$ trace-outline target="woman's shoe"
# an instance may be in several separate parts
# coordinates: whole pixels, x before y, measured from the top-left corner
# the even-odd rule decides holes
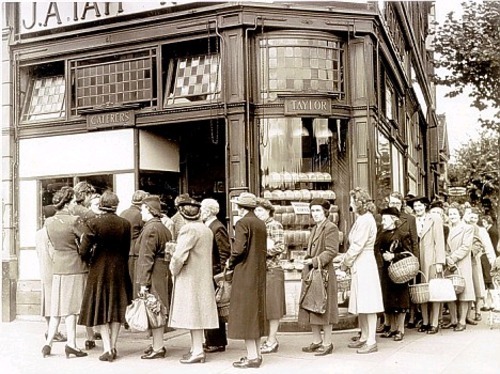
[[[466,329],[466,325],[461,325],[463,324],[458,323],[456,327],[452,330],[457,331],[464,331]]]
[[[327,346],[322,345],[321,347],[316,350],[315,356],[325,356],[329,354],[332,354],[333,350],[333,344],[331,343]]]
[[[364,344],[361,348],[359,348],[356,352],[359,354],[366,354],[373,353],[378,351],[378,348],[376,343],[375,343],[371,345]]]
[[[68,357],[69,359],[70,355],[75,355],[75,357],[84,357],[89,355],[87,353],[80,350],[81,349],[76,349],[71,347],[67,345],[65,345],[65,354],[67,359]]]
[[[260,357],[253,359],[249,359],[246,357],[242,357],[239,361],[235,362],[233,362],[233,367],[240,368],[259,368],[262,363],[262,357]]]
[[[400,331],[396,331],[393,338],[394,341],[402,341],[404,337],[404,333]]]
[[[204,352],[201,353],[197,355],[190,354],[189,357],[183,358],[179,360],[181,362],[179,363],[187,364],[200,363],[204,363],[206,359],[206,356]]]
[[[385,338],[389,338],[393,337],[396,333],[398,331],[386,331],[380,335],[382,336],[380,337]]]
[[[152,350],[150,353],[142,355],[141,358],[142,359],[150,359],[165,358],[166,354],[166,350],[163,346],[160,350],[156,351],[152,349]]]
[[[407,329],[414,329],[416,326],[417,325],[413,322],[408,322],[406,326]]]
[[[47,345],[44,345],[42,349],[42,353],[44,358],[50,355],[51,353],[51,346]]]
[[[382,333],[389,332],[391,326],[386,325],[382,324],[383,325],[379,325],[376,329],[376,333]]]
[[[149,347],[144,350],[144,354],[148,355],[149,354],[153,352],[153,348],[151,344]]]
[[[270,343],[266,341],[260,348],[260,352],[263,354],[274,353],[278,352],[279,346],[279,342],[277,341],[274,343]]]
[[[112,348],[111,351],[111,352],[113,359],[116,359],[117,355],[117,351],[116,348]]]
[[[322,346],[322,342],[319,343],[312,343],[308,346],[306,347],[302,347],[302,351],[308,353],[312,353],[318,351],[316,350]]]
[[[349,348],[360,348],[366,345],[366,341],[365,341],[357,340],[359,341],[350,342],[348,345]]]
[[[450,323],[452,322],[445,324],[442,325],[442,329],[455,329],[453,328],[457,327],[457,323]]]
[[[113,353],[111,352],[105,352],[105,353],[98,357],[100,361],[105,361],[112,362],[114,359]]]
[[[423,325],[423,324],[418,328],[418,332],[427,332],[429,330],[430,326],[431,325]]]
[[[360,331],[356,336],[351,337],[351,341],[358,341],[360,339],[361,335]]]
[[[434,326],[430,326],[430,327],[427,332],[427,334],[436,334],[439,330],[439,328]]]
[[[475,316],[474,320],[477,321],[481,321],[482,319],[482,318],[481,314],[477,312],[476,314],[475,312]]]
[[[95,341],[91,340],[86,340],[85,343],[85,348],[86,350],[90,350],[96,347]]]
[[[466,320],[466,324],[472,325],[476,325],[479,323],[474,320],[467,317]]]

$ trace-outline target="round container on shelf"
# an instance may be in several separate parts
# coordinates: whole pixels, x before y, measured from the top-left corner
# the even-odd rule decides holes
[[[316,182],[316,176],[314,172],[308,172],[307,175],[308,177],[308,181],[311,182]]]
[[[272,199],[272,194],[270,190],[264,190],[263,193],[263,198],[268,199],[268,200]]]
[[[336,199],[336,195],[334,191],[330,190],[326,190],[328,198],[327,196],[328,201],[329,200],[334,200]]]
[[[324,174],[323,172],[323,178],[325,182],[330,182],[332,181],[332,177],[330,173],[325,172]]]
[[[278,188],[281,186],[282,182],[282,181],[280,173],[274,172],[273,172],[269,174],[268,180],[268,184],[270,188]]]
[[[298,201],[302,200],[302,195],[300,190],[293,190],[294,198],[293,200]]]
[[[301,200],[306,201],[312,200],[311,199],[311,194],[310,190],[306,189],[301,189],[300,191],[302,198]]]
[[[285,190],[284,192],[284,196],[285,200],[294,200],[294,192],[291,190]]]
[[[298,176],[298,182],[302,183],[306,183],[309,182],[309,179],[306,173],[299,173]]]

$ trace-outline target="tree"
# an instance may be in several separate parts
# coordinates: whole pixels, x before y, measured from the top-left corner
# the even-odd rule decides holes
[[[482,177],[471,185],[482,185],[488,190],[491,183],[495,183],[494,188],[500,193],[498,181],[498,175],[500,171],[500,1],[489,1],[473,2],[462,2],[463,13],[461,19],[454,17],[454,12],[449,13],[443,24],[437,28],[435,42],[435,58],[434,63],[437,68],[443,68],[448,72],[441,76],[435,76],[436,84],[450,86],[451,90],[446,96],[454,97],[464,92],[466,86],[472,90],[469,95],[472,99],[472,105],[481,111],[490,107],[495,113],[493,119],[478,119],[484,129],[491,129],[492,142],[496,142],[494,156],[487,168],[487,175],[497,173],[488,184]],[[497,194],[495,201],[500,200]]]
[[[456,160],[450,164],[449,171],[449,179],[452,186],[462,186],[467,188],[468,200],[474,205],[482,207],[485,213],[497,217],[499,186],[499,175],[497,167],[498,157],[498,147],[496,139],[492,135],[493,130],[486,129],[481,131],[480,135],[478,140],[471,140],[456,151]]]

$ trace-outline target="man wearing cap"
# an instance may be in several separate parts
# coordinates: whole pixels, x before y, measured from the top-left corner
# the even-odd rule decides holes
[[[415,211],[417,230],[417,234],[419,238],[419,247],[420,253],[419,257],[420,263],[420,268],[427,281],[436,277],[438,273],[442,274],[445,261],[445,244],[443,222],[439,216],[430,214],[426,211],[430,203],[429,198],[422,196],[408,200],[407,204]],[[438,328],[440,302],[430,302],[432,310],[429,310],[429,303],[421,304],[422,311],[423,325],[417,330],[420,332],[426,332],[429,334],[437,334],[439,327]]]
[[[256,205],[256,195],[245,192],[230,201],[237,205],[238,213],[241,218],[235,225],[235,236],[230,258],[228,260],[228,269],[234,269],[229,316],[228,335],[230,339],[244,339],[248,355],[233,363],[234,368],[259,368],[263,361],[259,351],[260,338],[267,335],[267,329],[265,303],[266,291],[266,240],[267,236],[265,223],[256,216],[254,212]]]
[[[213,199],[204,199],[201,203],[201,218],[205,225],[210,228],[213,234],[212,253],[212,261],[213,275],[219,274],[223,269],[224,265],[229,257],[231,252],[231,248],[229,236],[226,227],[216,218],[220,208],[219,203]],[[209,353],[220,352],[224,351],[227,344],[226,329],[226,324],[224,318],[219,316],[219,329],[209,329],[205,330],[205,341],[204,352]]]
[[[178,210],[172,217],[173,225],[173,232],[172,230],[173,241],[176,241],[181,228],[187,222]],[[183,203],[189,203],[191,200],[189,194],[185,193],[181,194],[175,198],[174,203],[176,209],[179,210],[179,206]]]
[[[141,189],[134,192],[132,197],[131,206],[123,211],[120,215],[120,217],[124,218],[130,223],[131,229],[131,241],[130,248],[128,265],[130,278],[133,286],[133,298],[137,297],[139,290],[139,286],[136,280],[136,264],[138,256],[138,252],[135,251],[135,243],[140,234],[144,224],[141,215],[141,208],[142,200],[149,194]]]

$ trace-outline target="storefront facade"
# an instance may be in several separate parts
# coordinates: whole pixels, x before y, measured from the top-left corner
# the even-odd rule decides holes
[[[220,217],[231,227],[234,212],[228,200],[245,190],[270,199],[276,206],[276,218],[284,224],[288,261],[302,256],[311,226],[307,203],[316,196],[332,201],[332,218],[345,234],[353,221],[348,210],[348,191],[357,186],[367,188],[379,203],[392,190],[415,193],[433,192],[431,141],[435,122],[433,89],[428,80],[428,52],[424,46],[431,4],[388,3],[384,8],[377,4],[323,2],[273,3],[121,3],[112,3],[6,3],[3,36],[4,60],[9,75],[3,79],[10,96],[3,102],[5,123],[3,128],[4,160],[10,160],[4,184],[10,192],[4,201],[3,294],[3,321],[10,321],[17,315],[37,315],[39,306],[39,274],[34,240],[36,231],[43,223],[43,208],[57,189],[86,179],[101,191],[111,187],[120,196],[120,211],[127,207],[134,190],[140,188],[160,195],[169,210],[176,194],[187,192],[197,199],[216,198],[222,207]],[[296,316],[297,271],[292,261],[282,262],[288,270],[287,318]]]

